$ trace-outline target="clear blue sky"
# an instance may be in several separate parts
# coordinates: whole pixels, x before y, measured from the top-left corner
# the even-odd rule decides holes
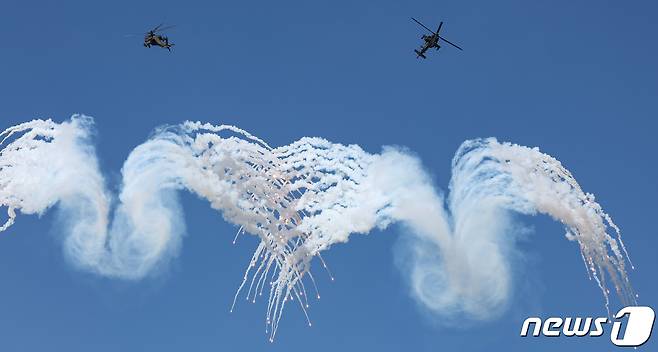
[[[103,169],[115,186],[123,160],[158,125],[190,119],[238,125],[275,145],[287,144],[303,136],[322,136],[339,143],[358,143],[371,153],[388,144],[404,145],[416,152],[433,175],[436,185],[445,190],[450,176],[450,159],[464,139],[489,136],[537,147],[561,160],[574,174],[586,192],[592,192],[620,226],[636,269],[630,276],[642,303],[658,308],[656,208],[658,171],[655,142],[658,125],[657,3],[653,1],[393,1],[204,1],[45,1],[3,0],[0,5],[0,129],[39,116],[62,120],[79,111],[96,117],[98,131],[97,146]],[[233,314],[227,312],[257,239],[243,237],[235,247],[231,243],[235,230],[204,202],[183,193],[188,232],[181,255],[166,274],[137,284],[108,280],[75,271],[65,262],[54,227],[54,212],[38,218],[22,216],[15,227],[0,236],[0,351],[212,351],[231,350],[300,351],[371,351],[612,350],[607,335],[598,339],[521,339],[518,335],[522,321],[529,315],[598,316],[606,314],[598,287],[588,280],[575,244],[564,240],[562,226],[545,217],[523,219],[535,232],[520,245],[526,254],[516,285],[515,307],[493,322],[458,329],[442,326],[428,319],[416,306],[392,260],[399,227],[354,237],[348,245],[337,245],[325,255],[337,280],[333,283],[315,266],[323,299],[310,308],[314,327],[308,328],[299,309],[288,309],[274,344],[268,343],[263,326],[265,302],[241,303]],[[408,19],[413,15],[433,27],[442,19],[445,37],[465,47],[462,53],[448,46],[421,63],[411,51],[420,43],[421,29]],[[126,38],[124,34],[141,33],[160,22],[178,25],[167,34],[176,45],[173,52],[141,47],[141,36]],[[648,351],[658,346],[654,339],[643,348]]]

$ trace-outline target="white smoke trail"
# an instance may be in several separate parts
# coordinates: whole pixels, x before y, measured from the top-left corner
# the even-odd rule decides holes
[[[630,286],[625,263],[628,256],[621,240],[619,229],[595,201],[593,195],[584,193],[569,171],[564,168],[559,161],[533,148],[499,142],[492,139],[464,141],[453,159],[448,206],[452,221],[450,241],[446,244],[442,239],[412,241],[413,263],[406,266],[411,272],[411,281],[414,295],[422,304],[441,316],[464,312],[476,319],[487,319],[495,316],[505,307],[511,287],[510,248],[514,243],[514,220],[509,215],[510,211],[525,214],[545,213],[565,225],[567,239],[578,242],[588,273],[598,284],[602,291],[607,309],[610,295],[604,279],[609,278],[623,303],[634,303],[636,298]],[[608,227],[616,234],[616,239],[608,234]]]
[[[110,198],[105,189],[104,181],[99,171],[94,149],[90,145],[92,121],[89,117],[75,117],[71,121],[58,124],[50,120],[37,120],[21,124],[8,129],[0,134],[0,145],[8,144],[0,152],[0,206],[8,208],[9,219],[0,230],[4,231],[15,222],[17,210],[24,214],[42,214],[48,209],[58,203],[67,215],[69,229],[65,248],[75,257],[85,257],[77,263],[91,268],[103,252],[103,241],[106,235]]]
[[[596,201],[593,194],[584,193],[570,172],[564,168],[558,160],[535,149],[507,143],[499,143],[494,139],[470,141],[463,143],[453,160],[453,176],[451,182],[450,207],[454,214],[465,208],[472,213],[475,203],[492,202],[498,207],[528,214],[540,213],[548,215],[565,225],[567,238],[578,243],[589,274],[598,282],[608,305],[608,292],[604,280],[608,277],[624,303],[634,303],[636,297],[631,288],[625,265],[626,260],[630,260],[622,241],[619,229]],[[616,238],[608,234],[608,228],[612,230]]]
[[[241,227],[239,231],[259,236],[261,241],[250,261],[237,295],[245,288],[248,300],[269,291],[266,327],[273,340],[286,302],[296,299],[305,314],[309,303],[306,285],[315,285],[310,270],[311,260],[325,250],[337,243],[347,242],[350,235],[402,222],[413,236],[412,255],[406,265],[414,296],[421,304],[437,314],[464,312],[477,319],[489,318],[508,300],[511,282],[508,248],[513,245],[508,212],[548,214],[565,225],[569,239],[578,241],[585,264],[608,300],[607,277],[625,302],[635,301],[625,268],[624,249],[616,227],[590,194],[585,194],[567,170],[556,160],[532,148],[498,143],[495,139],[466,141],[455,156],[447,208],[417,158],[399,149],[385,148],[381,154],[368,154],[356,145],[345,146],[317,138],[304,138],[287,146],[272,149],[261,140],[235,127],[187,122],[179,126],[161,128],[146,142],[133,150],[123,166],[123,185],[115,205],[108,194],[89,140],[92,118],[77,116],[62,124],[38,120],[13,127],[0,134],[6,147],[0,151],[0,206],[8,208],[9,219],[0,231],[6,230],[15,220],[17,210],[25,214],[41,214],[57,203],[68,217],[65,251],[76,265],[103,275],[139,280],[179,252],[184,227],[175,192],[184,188],[207,200],[228,221]],[[606,232],[609,226],[616,232],[616,239]]]

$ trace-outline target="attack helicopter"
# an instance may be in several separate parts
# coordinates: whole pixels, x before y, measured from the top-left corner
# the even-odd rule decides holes
[[[439,41],[443,41],[455,47],[460,50],[464,50],[462,48],[439,35],[443,22],[440,22],[438,28],[435,32],[430,29],[414,18],[412,16],[412,20],[418,24],[431,33],[431,35],[424,34],[420,37],[424,42],[420,48],[413,51],[417,54],[417,58],[421,58],[426,59],[426,52],[430,49],[434,48],[438,51],[441,46]]]
[[[143,42],[144,47],[150,48],[152,46],[157,46],[168,49],[171,53],[171,47],[175,45],[169,42],[168,37],[159,33],[167,29],[173,28],[173,25],[162,28],[163,24],[160,24],[153,29],[147,32],[144,37],[144,44]]]

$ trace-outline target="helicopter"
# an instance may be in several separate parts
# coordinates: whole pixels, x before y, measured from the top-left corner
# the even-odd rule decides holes
[[[157,46],[168,49],[171,53],[171,47],[175,45],[169,42],[168,37],[158,33],[171,28],[175,26],[173,25],[162,28],[163,24],[160,24],[153,29],[149,31],[145,34],[143,46],[149,48],[152,46]]]
[[[440,22],[440,23],[436,32],[433,31],[414,18],[412,17],[411,19],[418,24],[433,34],[430,35],[424,34],[420,37],[425,41],[420,48],[413,51],[417,54],[417,58],[421,58],[425,59],[427,58],[425,54],[429,49],[434,48],[439,51],[440,46],[440,42],[441,40],[455,47],[460,50],[464,50],[462,48],[455,44],[440,36],[439,33],[444,22]]]

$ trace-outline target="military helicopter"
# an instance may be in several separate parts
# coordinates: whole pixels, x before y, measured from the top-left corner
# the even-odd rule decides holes
[[[152,46],[157,46],[168,49],[170,52],[173,45],[174,47],[174,43],[170,43],[168,37],[158,33],[170,28],[174,27],[173,25],[162,28],[163,24],[160,24],[145,34],[143,46],[149,48]]]
[[[413,51],[417,54],[417,58],[421,58],[426,59],[425,53],[430,49],[434,47],[437,51],[440,47],[440,40],[441,40],[455,47],[460,50],[464,50],[462,48],[455,44],[440,36],[439,33],[444,22],[440,22],[440,23],[436,32],[433,31],[414,18],[411,19],[430,32],[433,35],[428,35],[424,34],[420,37],[425,41],[420,48]]]

